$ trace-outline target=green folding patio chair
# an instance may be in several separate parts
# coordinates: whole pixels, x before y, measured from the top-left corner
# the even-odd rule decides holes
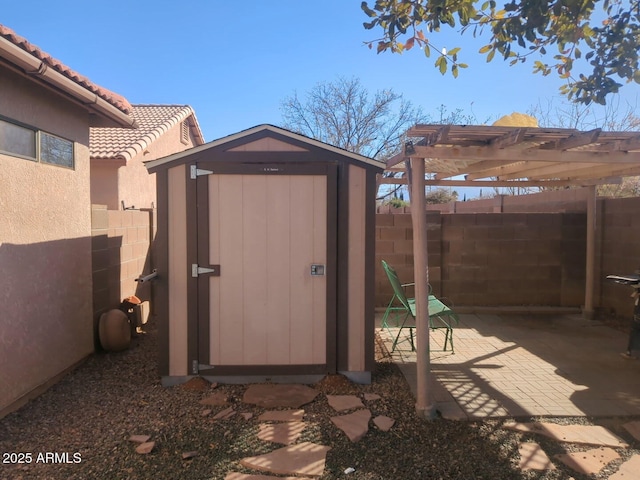
[[[399,342],[409,340],[411,347],[411,351],[415,351],[414,333],[416,312],[415,299],[406,297],[405,288],[415,283],[401,284],[395,269],[382,260],[383,268],[392,286],[394,293],[383,316],[381,328],[386,329],[393,335],[390,328],[399,328],[395,336],[392,347],[393,352],[396,348]],[[429,327],[433,330],[444,330],[445,334],[443,351],[447,351],[448,345],[454,354],[453,335],[453,324],[458,324],[458,316],[454,311],[431,293],[432,289],[429,284],[428,306],[429,310]],[[409,329],[409,338],[404,340],[400,341],[403,329]]]

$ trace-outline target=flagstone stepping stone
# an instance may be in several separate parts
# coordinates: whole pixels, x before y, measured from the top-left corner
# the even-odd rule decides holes
[[[139,454],[149,454],[153,449],[155,445],[155,441],[149,441],[151,442],[146,442],[142,443],[136,447],[135,451]]]
[[[634,421],[623,424],[623,426],[627,432],[633,436],[636,440],[640,440],[640,421]]]
[[[240,415],[246,420],[248,420],[252,418],[253,417],[253,413],[249,412],[241,412]]]
[[[231,417],[236,413],[232,406],[227,408],[221,411],[212,417],[212,420],[218,420],[227,419]]]
[[[387,416],[381,415],[380,416],[376,416],[373,420],[374,424],[382,431],[388,431],[392,428],[395,423],[395,420]]]
[[[302,433],[306,425],[304,422],[285,422],[287,423],[267,424],[260,424],[259,429],[258,436],[261,440],[288,445],[295,443]]]
[[[225,480],[271,480],[275,479],[280,480],[311,480],[311,477],[276,477],[269,475],[262,475],[246,474],[235,472],[230,472],[225,478]]]
[[[617,472],[609,477],[609,480],[631,480],[637,477],[640,470],[640,455],[635,454],[628,460],[622,464]]]
[[[523,470],[555,470],[556,468],[547,455],[540,446],[540,445],[534,442],[524,442],[519,444],[519,451],[520,455],[519,468]]]
[[[198,456],[198,452],[196,451],[191,451],[189,452],[184,452],[182,455],[182,459],[184,460],[188,460]]]
[[[211,395],[201,400],[200,404],[204,405],[213,406],[221,406],[227,404],[227,397],[221,392],[216,392]]]
[[[290,422],[302,421],[305,412],[301,409],[294,410],[290,409],[291,410],[269,411],[265,412],[257,418],[260,421]]]
[[[266,408],[276,408],[281,407],[298,408],[313,401],[320,392],[308,386],[297,384],[254,384],[249,386],[245,392],[242,400],[244,403],[253,404]]]
[[[382,397],[380,395],[372,393],[364,393],[363,396],[366,401],[373,401],[378,400]]]
[[[558,454],[554,456],[571,469],[586,475],[595,475],[610,462],[620,458],[616,451],[608,447],[593,449],[583,452],[576,452],[564,454]]]
[[[329,405],[337,411],[343,411],[352,409],[357,408],[361,408],[365,406],[358,397],[354,395],[326,395]]]
[[[564,442],[590,445],[619,447],[628,447],[627,443],[604,427],[587,425],[560,425],[551,423],[539,422],[534,422],[530,423],[505,423],[502,427],[521,432],[542,434],[557,441]]]
[[[331,421],[340,429],[344,432],[351,441],[355,443],[364,437],[368,431],[368,423],[371,417],[371,412],[367,409],[363,409],[350,414],[330,418]]]
[[[316,444],[309,442],[303,442],[298,444],[288,446],[278,449],[266,454],[243,458],[239,462],[245,467],[277,474],[288,475],[302,475],[321,476],[324,471],[326,459],[326,454],[331,447]]]
[[[131,435],[128,440],[132,442],[139,443],[144,443],[148,441],[151,438],[150,435]]]

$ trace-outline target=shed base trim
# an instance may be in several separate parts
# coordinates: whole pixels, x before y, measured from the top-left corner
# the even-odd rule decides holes
[[[372,377],[371,372],[367,371],[340,371],[338,372],[354,383],[359,384],[371,384]]]

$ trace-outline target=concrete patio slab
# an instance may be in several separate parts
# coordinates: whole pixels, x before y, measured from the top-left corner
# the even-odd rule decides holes
[[[349,410],[356,408],[363,408],[364,406],[360,398],[355,395],[327,395],[327,400],[330,406],[335,410],[339,412]]]
[[[559,460],[570,468],[580,473],[587,475],[595,475],[609,463],[620,458],[616,451],[607,447],[593,449],[583,452],[575,452],[564,454],[559,454],[554,457]]]
[[[368,431],[368,423],[371,417],[371,412],[367,409],[363,409],[350,414],[339,416],[329,418],[339,429],[343,431],[352,442],[357,442],[365,436]]]
[[[259,421],[290,422],[297,422],[302,421],[305,413],[303,409],[298,409],[294,410],[292,409],[290,410],[283,410],[269,411],[265,412],[258,417]]]
[[[458,328],[454,329],[455,354],[432,351],[442,347],[442,336],[438,332],[430,334],[432,383],[431,394],[441,415],[446,418],[468,418],[550,416],[589,416],[596,417],[640,415],[640,362],[625,361],[619,354],[626,346],[627,335],[596,321],[589,321],[576,314],[544,315],[526,315],[462,314]],[[417,382],[415,351],[390,351],[394,331],[376,330],[395,363],[400,367],[415,395]],[[378,326],[382,314],[377,315]]]
[[[376,416],[373,420],[374,424],[382,431],[388,431],[392,428],[395,423],[395,420],[387,416],[383,415],[378,415],[380,416]]]
[[[555,470],[556,468],[539,444],[532,442],[524,442],[519,445],[519,449],[520,457],[519,468],[523,470]]]
[[[243,458],[240,462],[245,467],[257,470],[264,471],[276,474],[289,475],[297,475],[320,476],[324,473],[327,452],[331,449],[329,447],[308,442],[304,442],[278,449],[266,454]]]
[[[287,445],[291,445],[295,443],[301,435],[306,426],[305,422],[285,422],[287,423],[267,424],[260,424],[259,427],[258,437],[262,440]]]
[[[586,425],[561,425],[552,423],[540,422],[532,422],[528,423],[507,423],[503,424],[503,428],[520,432],[540,434],[559,442],[563,442],[587,445],[606,446],[620,448],[625,448],[629,446],[626,442],[605,428],[600,426]]]
[[[640,455],[634,455],[622,464],[616,473],[612,474],[609,478],[609,480],[629,480],[638,477],[638,472],[640,472]]]

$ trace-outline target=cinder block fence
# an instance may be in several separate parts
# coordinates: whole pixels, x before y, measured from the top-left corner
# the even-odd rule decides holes
[[[537,213],[525,214],[442,214],[438,212],[427,212],[429,280],[435,294],[449,298],[455,305],[476,306],[579,306],[584,299],[585,259],[585,215]],[[402,282],[413,282],[413,249],[410,214],[377,214],[377,268],[376,272],[377,306],[385,306],[392,294],[390,285],[380,265],[382,258],[395,267]]]
[[[458,202],[456,207],[436,206],[437,210],[427,212],[429,279],[435,293],[446,297],[458,306],[512,306],[581,307],[584,301],[586,254],[586,198],[583,190],[568,190],[516,197],[478,201],[474,212],[474,202]],[[606,275],[632,273],[640,267],[640,197],[627,198],[598,198],[596,210],[596,261],[594,306],[601,314],[630,317],[633,310],[630,288],[606,280]],[[384,258],[397,269],[401,282],[413,282],[412,230],[409,209],[405,208],[396,213],[378,213],[376,219],[376,307],[385,307],[392,294],[391,289],[379,261]]]

